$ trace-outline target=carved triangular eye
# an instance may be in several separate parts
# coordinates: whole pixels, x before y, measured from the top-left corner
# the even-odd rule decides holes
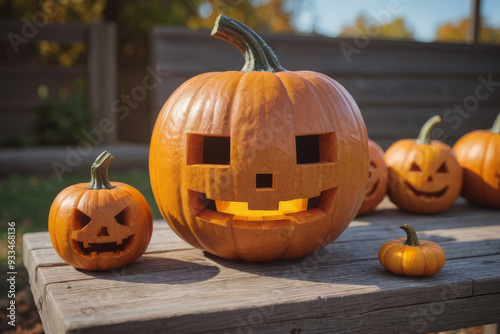
[[[74,222],[75,224],[74,228],[78,230],[82,229],[83,228],[89,224],[91,220],[91,217],[90,217],[81,211],[77,209],[75,209],[75,218]]]
[[[115,220],[121,225],[129,225],[126,222],[126,211],[128,207],[121,211],[115,216]]]
[[[447,170],[446,162],[443,162],[439,168],[438,167],[437,173],[448,173],[448,168]]]
[[[410,171],[422,171],[420,167],[414,162],[413,162],[410,168]]]
[[[377,167],[377,166],[374,161],[370,161],[371,168],[372,167],[376,169]]]

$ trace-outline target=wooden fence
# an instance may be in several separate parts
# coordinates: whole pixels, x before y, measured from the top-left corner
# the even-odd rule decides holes
[[[17,61],[12,64],[0,64],[0,135],[7,137],[18,137],[30,134],[35,126],[37,116],[36,109],[42,103],[37,94],[38,87],[43,84],[47,85],[52,96],[56,96],[59,88],[71,85],[78,76],[86,78],[88,86],[88,105],[92,113],[92,128],[97,129],[103,126],[99,123],[106,117],[116,124],[115,117],[111,108],[112,102],[116,97],[117,81],[116,60],[116,26],[112,23],[95,23],[86,25],[78,24],[49,24],[38,27],[32,24],[37,29],[27,28],[27,23],[23,21],[10,21],[0,20],[0,41],[4,46],[4,50],[12,57],[23,58],[23,51],[27,44],[44,40],[63,43],[82,42],[86,44],[87,51],[86,64],[69,68],[54,66],[37,66],[21,61]],[[104,143],[115,142],[117,135],[117,131],[110,131],[103,131]]]
[[[311,70],[325,73],[344,85],[357,101],[365,120],[369,136],[385,147],[397,139],[417,136],[419,129],[426,119],[435,114],[441,114],[445,120],[436,129],[438,137],[451,144],[463,134],[476,128],[489,128],[500,109],[500,46],[428,43],[354,39],[343,39],[303,36],[261,34],[274,50],[283,66],[289,70]],[[210,32],[191,31],[157,25],[151,32],[151,66],[158,66],[162,81],[160,87],[151,94],[151,126],[166,98],[183,82],[202,72],[214,71],[239,70],[245,61],[236,48],[223,41],[210,37]]]

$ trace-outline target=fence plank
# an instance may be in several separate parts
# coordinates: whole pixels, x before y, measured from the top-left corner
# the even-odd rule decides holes
[[[448,144],[454,142],[460,135],[474,129],[491,127],[492,115],[500,109],[500,45],[476,45],[369,40],[365,47],[346,57],[342,50],[348,45],[355,46],[354,39],[285,35],[262,34],[279,58],[282,65],[289,70],[311,70],[325,73],[344,85],[355,99],[363,114],[370,135],[387,143],[401,138],[413,137],[425,119],[433,114],[448,115],[441,127],[446,131]],[[162,81],[160,88],[152,93],[150,118],[155,119],[163,104],[174,90],[186,80],[200,73],[214,71],[239,70],[245,61],[237,49],[225,42],[212,38],[209,32],[195,32],[182,29],[157,26],[151,32],[151,66],[158,65]],[[470,117],[461,116],[461,121],[457,120],[454,109],[456,105],[465,105],[464,109]],[[397,130],[393,124],[398,124]]]

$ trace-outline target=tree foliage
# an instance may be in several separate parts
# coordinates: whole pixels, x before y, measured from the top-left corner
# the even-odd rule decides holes
[[[118,43],[120,59],[135,59],[141,62],[147,61],[147,33],[153,26],[158,24],[187,27],[191,29],[211,29],[217,16],[221,13],[225,14],[243,22],[249,26],[260,31],[281,32],[294,32],[291,23],[291,14],[283,9],[286,2],[302,0],[122,0],[41,0],[37,1],[25,0],[0,0],[0,18],[32,20],[37,13],[44,12],[48,23],[88,23],[101,20],[116,21],[118,28]],[[74,43],[68,46],[63,46],[58,43],[50,43],[45,41],[39,44],[40,60],[46,63],[57,63],[64,66],[73,66],[85,53],[85,45]]]
[[[439,27],[437,31],[435,41],[438,42],[454,42],[461,43],[465,42],[470,19],[466,18],[454,23],[449,22]],[[483,43],[493,43],[500,44],[500,28],[494,29],[485,24],[483,19],[481,23],[479,37],[479,41]]]
[[[349,37],[366,36],[370,38],[379,39],[413,40],[413,34],[406,26],[404,18],[398,17],[394,18],[391,22],[385,23],[379,23],[376,21],[370,21],[363,15],[359,15],[352,24],[344,26],[338,37]]]

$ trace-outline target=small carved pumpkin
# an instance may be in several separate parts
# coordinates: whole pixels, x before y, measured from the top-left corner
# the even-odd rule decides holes
[[[368,144],[370,160],[368,180],[365,196],[361,207],[358,213],[358,215],[366,214],[372,211],[384,198],[387,192],[388,177],[387,166],[384,159],[384,152],[380,146],[375,142],[371,140],[368,140]]]
[[[417,140],[411,139],[400,140],[391,145],[385,153],[385,159],[389,169],[389,179],[388,194],[392,202],[402,209],[410,212],[421,213],[437,213],[445,210],[452,205],[460,193],[462,182],[462,170],[449,146],[439,141],[431,141],[430,134],[433,126],[441,121],[441,116],[434,116],[424,124]]]
[[[446,259],[443,249],[437,244],[431,241],[423,240],[419,241],[415,231],[412,226],[407,223],[400,227],[407,233],[407,239],[401,238],[386,243],[380,248],[378,256],[381,265],[392,273],[410,276],[430,276],[440,271],[444,266]]]
[[[462,136],[454,145],[453,150],[459,163],[464,168],[462,194],[466,199],[472,203],[491,207],[500,208],[500,112],[490,130],[476,130]]]
[[[204,73],[185,82],[168,99],[157,118],[150,146],[150,177],[155,198],[162,215],[176,233],[193,246],[227,259],[244,259],[250,261],[268,261],[280,258],[288,259],[302,256],[333,241],[342,233],[356,214],[362,202],[366,184],[368,164],[367,135],[363,119],[355,101],[341,85],[325,75],[309,71],[287,71],[282,68],[273,52],[260,36],[239,22],[224,16],[219,16],[212,34],[237,46],[245,55],[246,62],[242,71]]]
[[[126,184],[117,182],[109,182],[107,174],[109,165],[113,157],[108,152],[104,152],[96,159],[91,168],[91,182],[73,185],[63,190],[55,199],[50,208],[48,226],[52,243],[59,256],[69,264],[76,268],[88,270],[109,270],[118,268],[133,262],[143,254],[149,243],[152,232],[152,215],[147,201],[138,190]]]

